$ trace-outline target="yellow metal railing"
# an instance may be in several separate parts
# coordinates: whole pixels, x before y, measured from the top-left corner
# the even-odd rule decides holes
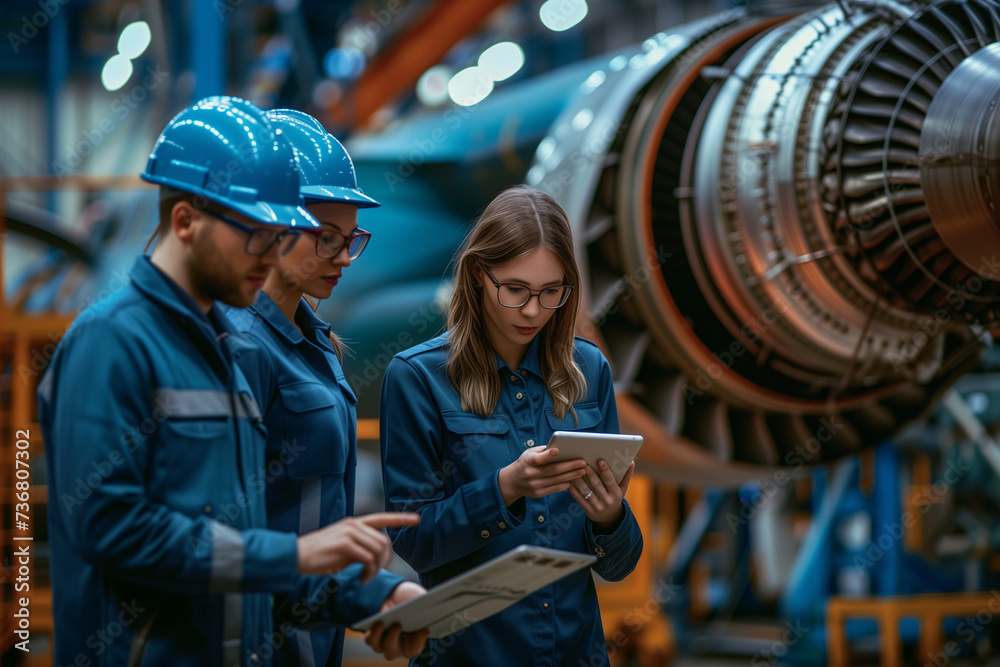
[[[39,475],[44,468],[44,445],[37,421],[36,387],[62,336],[75,316],[55,313],[28,314],[6,301],[4,252],[0,251],[0,368],[9,368],[8,394],[0,403],[0,512],[4,513],[0,526],[0,544],[6,557],[13,567],[0,571],[0,594],[5,612],[0,620],[0,654],[13,649],[23,636],[15,634],[20,620],[14,617],[22,597],[28,600],[29,652],[23,655],[25,665],[52,665],[51,639],[53,634],[52,598],[46,562],[36,559],[43,547],[46,528],[42,523],[48,498],[47,487]],[[151,188],[135,176],[40,176],[0,179],[0,239],[7,239],[6,216],[7,193],[14,191],[100,191]],[[29,501],[21,504],[17,495],[18,470],[29,472]],[[26,544],[30,553],[28,577],[21,577],[19,558],[11,559],[16,549],[23,549]],[[15,458],[18,451],[26,451],[29,456],[18,464]],[[17,447],[18,439],[30,443],[25,449]]]

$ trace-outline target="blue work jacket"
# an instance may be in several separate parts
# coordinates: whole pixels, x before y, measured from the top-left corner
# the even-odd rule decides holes
[[[227,321],[217,304],[206,315],[188,294],[143,256],[133,266],[129,285],[85,310],[68,330],[39,386],[39,413],[48,470],[48,511],[56,665],[211,665],[255,667],[269,664],[274,651],[289,640],[286,629],[292,625],[318,626],[361,619],[356,565],[333,578],[298,576],[296,534],[268,529],[262,494],[267,473],[264,456],[265,427],[249,386],[232,359]],[[284,593],[275,605],[270,593]]]
[[[522,498],[507,508],[498,485],[498,471],[517,459],[528,447],[545,445],[554,430],[620,432],[610,366],[595,344],[576,338],[575,357],[587,381],[587,395],[574,405],[578,423],[569,410],[563,418],[556,417],[541,375],[536,336],[519,369],[512,369],[497,356],[497,371],[502,381],[501,395],[493,414],[486,418],[462,410],[460,396],[447,377],[448,333],[395,355],[384,377],[381,401],[381,449],[387,509],[415,511],[423,516],[418,526],[389,531],[395,550],[419,573],[423,585],[430,587],[525,543],[598,556],[592,569],[607,580],[618,581],[634,569],[642,550],[642,535],[628,504],[620,522],[607,534],[600,534],[568,491],[537,498]],[[430,641],[414,665],[514,665],[527,664],[552,666],[605,665],[608,661],[594,581],[589,568],[555,582],[499,613],[454,635]]]
[[[266,491],[268,524],[271,529],[304,534],[354,514],[355,476],[357,456],[356,399],[329,339],[331,326],[314,314],[305,300],[300,301],[295,316],[302,332],[291,322],[263,290],[254,305],[245,309],[231,309],[226,312],[240,334],[234,346],[238,363],[261,405],[268,433],[266,452],[268,474]],[[289,642],[275,655],[275,665],[340,665],[343,649],[344,629],[339,627],[309,631],[295,631],[294,641]],[[389,593],[403,578],[384,571],[365,587],[357,603],[376,614]]]

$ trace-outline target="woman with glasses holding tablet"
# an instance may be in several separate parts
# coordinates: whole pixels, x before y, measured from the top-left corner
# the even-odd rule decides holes
[[[357,226],[358,209],[380,206],[358,189],[352,161],[342,146],[312,116],[293,110],[268,111],[268,118],[292,146],[307,208],[323,227],[305,231],[268,276],[253,307],[227,313],[242,335],[236,359],[259,401],[268,433],[266,462],[256,479],[261,483],[247,491],[252,500],[266,498],[269,528],[303,534],[337,521],[343,525],[341,545],[347,562],[362,547],[386,540],[385,534],[353,516],[357,449],[355,396],[342,370],[343,345],[327,323],[317,316],[305,297],[327,299],[347,268],[362,253],[371,235]],[[274,665],[340,665],[344,640],[344,628],[301,630],[282,627],[282,637],[275,641]],[[360,577],[350,570],[338,579],[338,597],[349,595],[365,616],[384,610],[424,592],[423,587],[381,570],[375,577]],[[415,655],[426,638],[426,632],[401,634],[399,626],[372,629],[365,640],[388,658]],[[382,564],[367,564],[377,570]]]
[[[580,306],[579,277],[567,214],[551,197],[527,186],[515,186],[499,194],[484,212],[457,254],[455,283],[446,333],[394,356],[383,380],[381,407],[381,451],[387,508],[421,513],[419,525],[389,532],[395,550],[420,574],[421,583],[430,587],[523,544],[594,554],[598,559],[592,569],[608,581],[622,580],[635,566],[642,551],[642,535],[624,496],[635,464],[631,465],[619,486],[605,462],[595,471],[580,460],[548,463],[558,451],[543,447],[555,430],[618,433],[619,426],[610,366],[595,344],[573,336]],[[534,665],[604,665],[608,661],[594,581],[589,569],[568,576],[460,633],[428,642],[414,665],[515,665],[530,655]]]

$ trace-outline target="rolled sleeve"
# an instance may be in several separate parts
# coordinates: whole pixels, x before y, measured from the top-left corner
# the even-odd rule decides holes
[[[637,564],[643,548],[643,539],[641,531],[628,503],[623,498],[624,514],[615,530],[607,534],[596,534],[594,523],[588,518],[586,522],[586,535],[589,551],[599,558],[593,569],[607,581],[620,581],[633,571]]]

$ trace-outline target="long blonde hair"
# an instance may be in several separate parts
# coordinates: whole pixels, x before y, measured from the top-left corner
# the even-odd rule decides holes
[[[562,265],[566,283],[575,286],[568,300],[539,332],[539,357],[543,380],[553,403],[553,413],[561,420],[572,407],[586,393],[586,381],[574,357],[574,331],[580,304],[579,273],[575,258],[571,229],[565,211],[552,197],[525,185],[517,185],[502,191],[487,207],[463,243],[456,256],[455,284],[448,315],[451,350],[447,364],[449,379],[460,395],[462,409],[486,417],[495,409],[501,390],[501,383],[496,367],[495,353],[487,337],[483,304],[483,289],[476,275],[482,276],[477,263],[493,266],[513,261],[542,247],[550,251]]]

